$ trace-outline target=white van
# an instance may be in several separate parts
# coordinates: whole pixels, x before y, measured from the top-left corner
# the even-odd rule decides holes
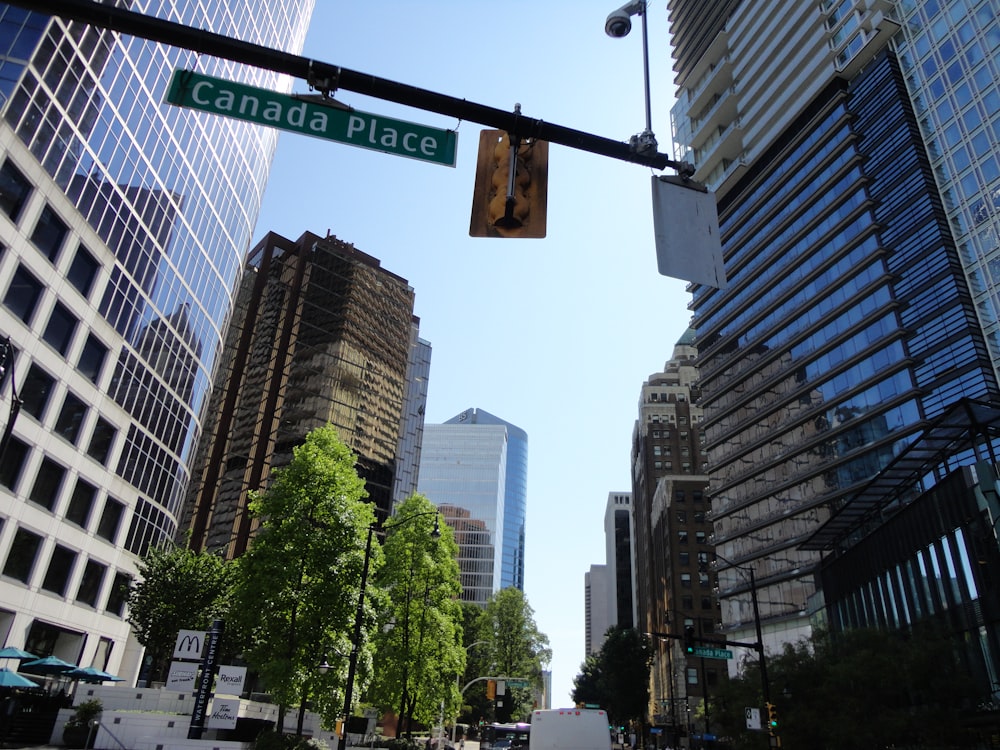
[[[588,709],[568,708],[562,709],[536,710],[532,712],[529,739],[529,750],[611,750],[611,736],[608,716],[606,711],[599,709]]]

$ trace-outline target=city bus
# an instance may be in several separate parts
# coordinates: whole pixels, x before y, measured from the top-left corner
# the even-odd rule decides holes
[[[520,723],[494,723],[486,725],[482,728],[480,740],[480,750],[527,750],[531,724]]]

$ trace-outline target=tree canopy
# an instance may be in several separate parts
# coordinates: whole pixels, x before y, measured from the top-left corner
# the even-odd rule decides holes
[[[147,680],[163,680],[179,630],[208,630],[213,620],[226,617],[230,604],[230,593],[234,580],[234,567],[220,556],[206,552],[197,552],[185,547],[169,545],[151,548],[138,565],[139,578],[129,590],[127,619],[139,643],[145,647],[150,670]]]
[[[534,620],[534,613],[521,590],[510,587],[498,591],[487,604],[480,625],[479,640],[485,641],[484,649],[496,676],[527,679],[532,687],[541,687],[542,672],[551,660],[551,651],[547,637],[539,631]],[[533,696],[531,688],[509,688],[502,706],[497,709],[496,721],[503,722],[525,720],[533,707]]]
[[[451,528],[441,522],[435,506],[423,495],[414,494],[398,506],[393,515],[385,524],[384,565],[375,578],[375,585],[384,591],[383,608],[380,614],[380,625],[374,635],[376,650],[375,676],[366,697],[386,710],[394,710],[408,728],[414,720],[429,727],[437,723],[443,706],[445,718],[452,719],[458,714],[459,698],[456,682],[465,669],[465,651],[463,647],[462,608],[458,598],[461,590],[457,559],[458,547]],[[434,539],[435,528],[441,536]]]
[[[295,448],[291,463],[272,472],[272,482],[264,492],[252,494],[250,510],[260,524],[247,552],[238,561],[240,573],[234,611],[248,640],[245,656],[259,674],[280,707],[300,705],[299,724],[301,732],[302,710],[309,703],[330,727],[343,709],[343,695],[366,546],[375,516],[362,481],[355,470],[356,459],[331,425],[311,431],[303,444]],[[371,647],[363,642],[359,647],[356,696],[371,678]],[[370,568],[374,574],[383,563],[380,545],[370,545]],[[363,612],[367,631],[375,624],[375,610],[367,596]],[[323,661],[332,667],[327,670],[318,669]]]
[[[967,706],[973,684],[948,637],[925,627],[904,633],[870,629],[851,630],[831,636],[817,630],[810,640],[784,646],[781,653],[767,656],[770,700],[777,707],[782,744],[791,747],[808,747],[814,750],[860,750],[889,747],[964,747],[969,740],[961,725],[963,708]],[[741,675],[722,685],[712,701],[713,731],[730,739],[734,747],[760,748],[760,737],[745,730],[745,707],[759,707],[764,711],[759,665],[755,658],[747,658]]]
[[[636,724],[641,726],[645,723],[649,701],[649,678],[653,655],[653,651],[648,637],[632,628],[613,626],[607,632],[599,654],[588,656],[574,682],[573,700],[577,703],[596,704],[606,709],[614,725]]]

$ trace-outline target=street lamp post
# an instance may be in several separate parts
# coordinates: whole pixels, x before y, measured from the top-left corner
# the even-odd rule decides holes
[[[758,653],[763,695],[765,704],[770,704],[770,698],[769,681],[767,675],[766,660],[763,641],[755,574],[753,566],[741,566],[727,559],[716,552],[714,557],[729,566],[738,570],[748,572],[754,619],[756,639],[754,646]]]
[[[349,658],[348,674],[345,688],[344,721],[338,743],[339,750],[346,750],[348,722],[352,712],[353,692],[357,669],[361,640],[366,589],[371,557],[373,535],[379,528],[377,524],[369,524],[368,529],[362,573],[359,586],[359,593],[353,632],[352,647]],[[430,536],[435,539],[440,537],[440,528],[439,523],[440,515],[438,511],[428,511],[414,514],[384,525],[381,530],[386,532],[421,516],[436,515],[436,521]]]

